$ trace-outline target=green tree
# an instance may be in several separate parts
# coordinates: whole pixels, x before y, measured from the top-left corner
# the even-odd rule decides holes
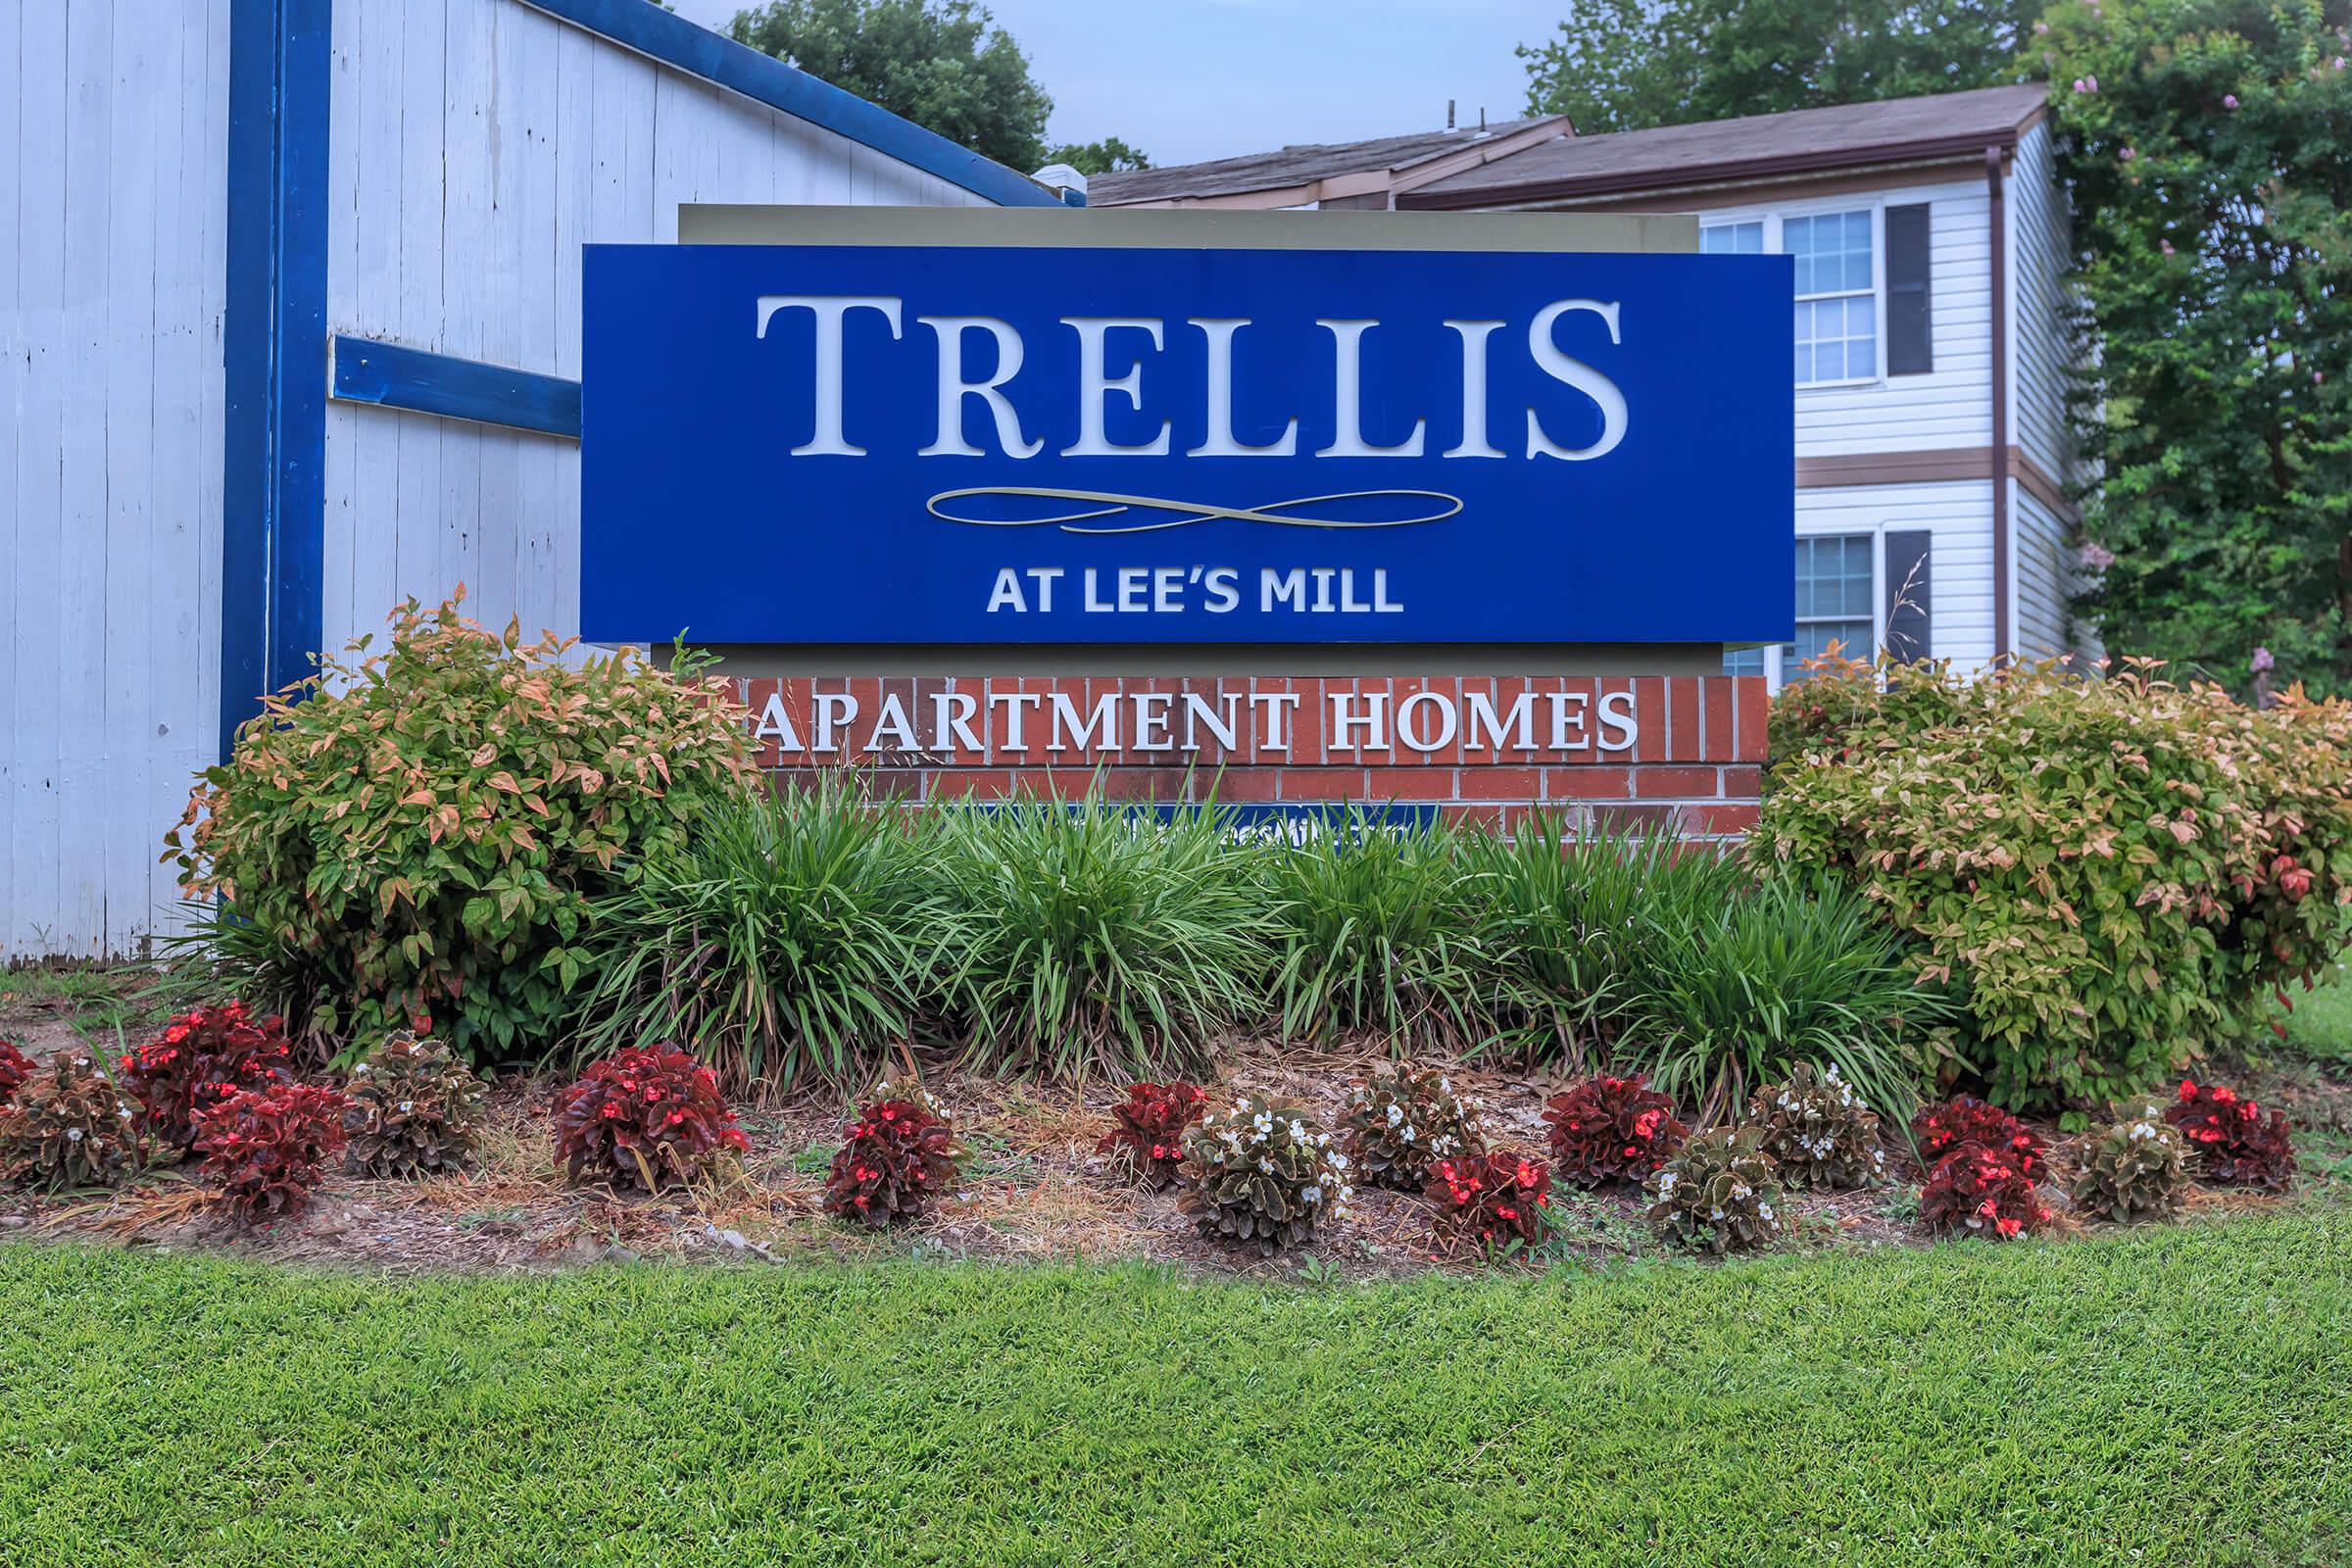
[[[2078,296],[2099,349],[2077,392],[2078,443],[2100,474],[2083,503],[2084,554],[2107,566],[2083,606],[2100,619],[2110,652],[2157,657],[2241,683],[2257,646],[2273,650],[2280,684],[2300,678],[2316,691],[2352,691],[2352,73],[2348,0],[2108,0],[2054,9],[2027,63],[2050,74],[2064,164],[2077,212]]]
[[[733,38],[888,109],[973,151],[1026,172],[1044,163],[1044,130],[1053,101],[1031,78],[1027,59],[1009,34],[994,26],[990,12],[969,0],[775,0],[736,14],[729,30]]]
[[[1567,115],[1581,133],[1616,131],[1962,89],[2014,79],[2014,60],[2044,0],[1958,0],[1927,5],[1866,0],[1582,0],[1551,41],[1518,48],[1530,76],[1529,112]]]
[[[1148,155],[1114,135],[1094,142],[1057,144],[1047,151],[1046,162],[1064,164],[1088,175],[1148,170],[1152,167]]]

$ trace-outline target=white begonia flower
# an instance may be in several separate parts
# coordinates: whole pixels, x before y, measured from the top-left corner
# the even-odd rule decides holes
[[[1291,1139],[1296,1142],[1304,1143],[1306,1134],[1302,1125],[1298,1120],[1292,1120],[1289,1124],[1288,1128]]]
[[[1737,1200],[1744,1200],[1752,1195],[1752,1190],[1744,1183],[1735,1182],[1731,1190],[1733,1197]]]
[[[1269,1159],[1262,1156],[1255,1162],[1261,1173],[1271,1173],[1273,1167]]]
[[[1347,1168],[1348,1161],[1345,1155],[1334,1152],[1329,1156],[1332,1163],[1336,1168],[1343,1169]]]
[[[1441,1091],[1446,1093],[1451,1093],[1449,1080],[1446,1076],[1442,1075],[1439,1081]]]
[[[1327,1132],[1317,1133],[1315,1140],[1316,1146],[1327,1148],[1330,1142],[1331,1135]]]
[[[1301,1191],[1304,1200],[1311,1204],[1320,1202],[1322,1197],[1322,1190],[1320,1186],[1311,1184]]]
[[[405,1100],[399,1102],[398,1108],[404,1113],[413,1110],[414,1106],[414,1102]]]
[[[1715,1221],[1723,1221],[1726,1217],[1725,1211],[1719,1207],[1715,1207],[1711,1212],[1710,1218]]]
[[[78,1128],[68,1129],[67,1136],[70,1142],[81,1142],[84,1135],[82,1130]]]
[[[1670,1198],[1676,1189],[1679,1179],[1676,1173],[1669,1171],[1660,1174],[1658,1190],[1661,1198]]]
[[[1387,1109],[1386,1120],[1389,1126],[1394,1127],[1399,1124],[1403,1118],[1403,1111],[1400,1105],[1392,1101]]]

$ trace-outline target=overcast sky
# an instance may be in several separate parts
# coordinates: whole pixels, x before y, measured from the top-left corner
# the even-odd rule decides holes
[[[1117,134],[1163,166],[1250,153],[1291,143],[1344,141],[1442,127],[1449,96],[1464,123],[1475,123],[1482,106],[1497,121],[1523,112],[1526,76],[1512,46],[1548,37],[1569,8],[1569,0],[985,0],[997,23],[1016,38],[1055,106],[1049,127],[1053,141],[1089,141]],[[741,0],[671,0],[680,15],[722,29]]]

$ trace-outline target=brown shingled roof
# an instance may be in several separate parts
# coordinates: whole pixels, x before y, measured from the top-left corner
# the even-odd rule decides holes
[[[1487,126],[1424,132],[1349,143],[1288,146],[1277,151],[1182,166],[1095,175],[1089,180],[1089,206],[1107,206],[1229,195],[1300,186],[1337,175],[1401,170],[1543,123],[1539,119],[1495,122]]]
[[[1426,209],[1483,208],[1605,195],[1665,187],[1966,156],[1991,145],[2011,146],[2046,102],[2046,87],[2025,84],[1552,140],[1399,193],[1397,206]]]

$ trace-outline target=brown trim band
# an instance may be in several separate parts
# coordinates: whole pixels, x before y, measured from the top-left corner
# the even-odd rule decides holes
[[[1797,459],[1794,483],[1800,489],[1986,480],[1993,465],[1991,446],[1921,449]],[[2078,519],[2077,510],[2066,500],[2063,485],[2032,457],[2013,444],[2007,452],[2006,474],[2070,524]]]

